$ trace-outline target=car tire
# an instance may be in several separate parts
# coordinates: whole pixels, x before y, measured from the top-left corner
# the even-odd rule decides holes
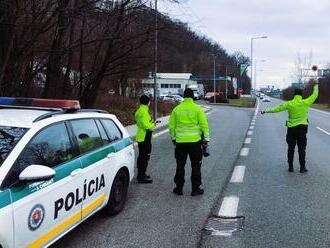
[[[104,209],[105,213],[108,215],[112,216],[116,215],[122,211],[125,205],[127,197],[129,181],[128,174],[124,170],[120,170],[115,177],[115,178],[112,185],[108,202]]]

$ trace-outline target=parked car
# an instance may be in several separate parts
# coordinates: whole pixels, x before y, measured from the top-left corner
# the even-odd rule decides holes
[[[182,96],[176,94],[174,95],[173,95],[176,101],[181,103],[182,101],[183,103],[184,99]]]
[[[166,101],[178,103],[181,103],[184,99],[179,95],[163,95],[165,96],[161,96],[161,100]]]
[[[217,91],[216,93],[212,92],[207,92],[205,95],[204,99],[207,100],[208,100],[214,97],[215,96],[219,96],[220,95]]]
[[[115,116],[101,110],[80,109],[78,101],[17,98],[0,97],[0,241],[0,247],[4,248],[15,247],[46,247],[50,245],[91,216],[102,209],[107,215],[115,215],[122,211],[126,201],[129,184],[134,175],[135,154],[132,141],[124,127]]]

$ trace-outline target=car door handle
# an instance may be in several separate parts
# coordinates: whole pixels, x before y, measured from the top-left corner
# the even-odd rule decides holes
[[[108,154],[107,157],[107,158],[111,159],[115,157],[115,153],[113,152],[112,152]]]
[[[75,170],[70,173],[70,176],[74,177],[81,174],[82,170],[83,169],[79,168]]]

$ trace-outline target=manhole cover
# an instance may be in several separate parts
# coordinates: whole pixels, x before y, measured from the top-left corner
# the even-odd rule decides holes
[[[245,217],[244,216],[234,217],[225,217],[213,216],[208,219],[208,220],[203,230],[204,230],[205,234],[219,236],[230,236],[235,232],[237,232],[243,230]]]

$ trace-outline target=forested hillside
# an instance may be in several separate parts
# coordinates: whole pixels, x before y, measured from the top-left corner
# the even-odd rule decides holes
[[[121,1],[103,0],[33,0],[29,1],[21,0],[2,0],[0,6],[0,96],[18,96],[64,98],[78,98],[84,106],[94,106],[99,95],[113,88],[116,94],[123,94],[129,83],[129,79],[146,77],[148,73],[153,71],[154,57],[155,12],[149,5],[148,1],[138,0],[125,0]],[[159,25],[159,40],[158,72],[191,72],[198,75],[213,75],[213,56],[216,56],[216,74],[224,75],[226,68],[229,76],[239,76],[239,63],[248,63],[248,58],[238,53],[231,55],[220,45],[207,38],[197,34],[186,24],[159,13],[158,17]],[[248,76],[244,74],[242,78],[246,91],[250,88]]]

